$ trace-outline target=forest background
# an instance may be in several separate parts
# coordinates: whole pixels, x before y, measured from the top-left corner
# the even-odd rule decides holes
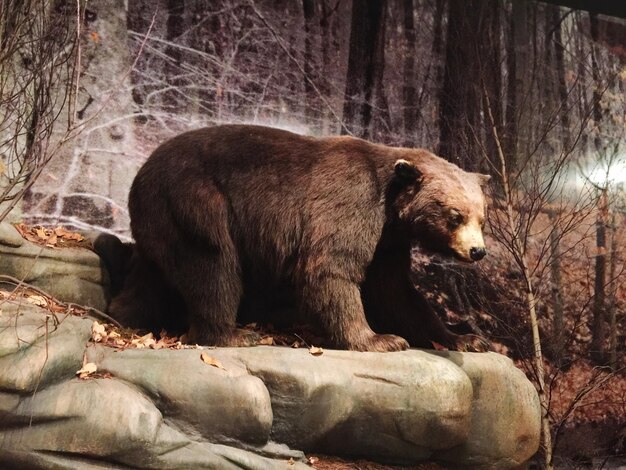
[[[491,337],[497,350],[512,357],[538,386],[551,429],[547,455],[584,464],[625,452],[626,420],[624,237],[626,206],[626,16],[613,1],[534,2],[525,0],[122,0],[76,1],[6,0],[0,7],[0,110],[0,218],[110,232],[130,242],[127,196],[135,171],[159,143],[185,130],[223,123],[250,123],[268,125],[314,135],[348,134],[391,145],[427,148],[468,170],[492,174],[488,230],[489,258],[477,266],[461,266],[415,253],[415,279],[448,321]]]

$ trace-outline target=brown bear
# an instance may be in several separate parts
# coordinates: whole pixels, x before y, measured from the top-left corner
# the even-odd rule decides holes
[[[474,335],[459,336],[448,330],[410,281],[411,247],[416,244],[470,263],[482,259],[486,253],[481,229],[485,218],[485,199],[481,188],[489,176],[467,172],[425,150],[389,147],[350,137],[308,137],[273,128],[248,125],[224,125],[183,133],[158,147],[136,175],[129,196],[131,227],[136,244],[131,270],[121,293],[111,304],[111,314],[131,326],[188,328],[188,341],[209,345],[237,345],[243,340],[236,321],[254,321],[290,306],[321,324],[332,347],[363,351],[398,351],[412,346],[431,347],[431,340],[452,349],[485,349],[486,343]]]

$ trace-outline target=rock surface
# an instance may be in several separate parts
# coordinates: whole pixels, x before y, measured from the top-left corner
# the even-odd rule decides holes
[[[508,358],[495,354],[452,353],[416,350],[394,353],[364,353],[326,350],[321,356],[312,356],[307,350],[271,347],[170,350],[131,349],[120,351],[89,342],[92,319],[50,314],[36,306],[4,302],[0,316],[0,468],[243,468],[247,469],[306,468],[303,451],[361,457],[391,463],[411,463],[432,459],[454,468],[515,468],[535,454],[539,443],[539,401],[532,385]],[[86,360],[98,365],[97,378],[77,379],[75,373]],[[223,369],[202,362],[202,351],[221,362]]]
[[[40,246],[24,240],[14,227],[6,222],[0,222],[0,274],[9,275],[35,286],[64,301],[88,306],[102,311],[106,310],[109,293],[109,280],[108,275],[100,258],[92,251],[82,248],[51,248]]]

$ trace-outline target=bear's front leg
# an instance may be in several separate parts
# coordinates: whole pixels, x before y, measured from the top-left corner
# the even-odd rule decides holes
[[[414,286],[410,277],[411,260],[409,246],[393,249],[379,250],[368,269],[366,278],[361,290],[368,318],[370,318],[375,328],[379,328],[383,331],[401,332],[413,347],[433,348],[433,341],[451,350],[481,352],[490,350],[490,344],[478,335],[458,335],[448,329],[424,297]]]
[[[310,280],[302,288],[301,298],[303,307],[309,314],[317,315],[335,347],[353,350],[383,352],[404,350],[409,348],[408,342],[399,336],[388,334],[376,334],[370,327],[366,320],[360,295],[360,291],[357,283],[338,277],[329,276]]]
[[[418,291],[411,287],[415,304],[420,309],[422,318],[431,340],[448,348],[449,349],[464,352],[486,352],[491,350],[491,344],[485,339],[480,336],[473,334],[468,334],[460,335],[450,331],[424,297]]]

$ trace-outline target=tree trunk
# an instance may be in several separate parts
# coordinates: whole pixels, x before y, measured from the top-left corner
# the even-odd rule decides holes
[[[592,100],[593,110],[593,119],[595,122],[596,126],[599,126],[603,116],[601,105],[601,86],[599,74],[598,55],[599,53],[597,45],[598,37],[598,24],[597,15],[591,14],[589,19],[590,21],[590,32],[593,40],[591,46],[592,75],[593,79],[593,96]],[[600,151],[602,142],[600,135],[597,131],[594,140],[595,150]]]
[[[552,338],[552,347],[553,359],[558,367],[562,364],[564,348],[564,313],[562,295],[561,268],[560,259],[560,243],[561,235],[557,219],[554,212],[550,211],[549,216],[552,227],[550,234],[550,260],[551,286],[551,292],[553,307]]]
[[[506,126],[503,141],[504,150],[507,161],[507,167],[512,175],[517,170],[518,162],[518,148],[520,124],[523,108],[522,104],[526,89],[525,72],[528,65],[528,53],[529,41],[527,12],[528,6],[525,0],[512,1],[512,9],[509,24],[509,33],[507,47],[507,60],[508,76],[507,97],[505,105],[505,116]]]
[[[127,25],[127,29],[129,33],[136,33],[142,35],[147,35],[154,15],[159,11],[161,0],[128,0]],[[149,67],[150,62],[145,51],[137,57],[137,62],[135,68],[130,71],[130,80],[132,87],[132,97],[138,111],[142,112],[146,97],[155,88],[148,85],[142,72]],[[131,53],[134,56],[139,53],[139,49],[138,45],[141,41],[134,35],[128,35],[128,42]],[[146,123],[146,116],[139,116],[136,122],[141,123]]]
[[[166,25],[166,40],[171,43],[166,49],[166,53],[168,57],[164,70],[166,81],[171,89],[164,94],[164,104],[167,110],[174,113],[180,110],[184,105],[181,101],[185,91],[179,88],[184,84],[178,77],[181,73],[181,64],[182,56],[180,47],[176,47],[179,40],[184,31],[185,0],[167,0],[167,9],[168,15]]]
[[[304,74],[305,110],[305,119],[307,124],[314,133],[318,133],[320,129],[319,115],[320,107],[319,101],[312,83],[317,81],[317,67],[315,62],[314,47],[315,30],[314,26],[315,14],[315,0],[302,0],[304,24]]]
[[[482,154],[480,142],[482,138],[481,107],[482,98],[480,68],[482,48],[480,44],[481,38],[477,38],[476,31],[482,31],[482,21],[486,7],[483,2],[476,0],[465,1],[459,0],[449,0],[446,52],[443,83],[439,97],[439,121],[440,137],[438,154],[467,170],[479,170],[479,159]]]
[[[479,73],[488,95],[492,113],[499,135],[503,134],[502,93],[501,56],[500,38],[501,34],[500,19],[500,0],[490,0],[485,4],[486,10],[482,19],[485,25],[483,34],[478,46],[480,51],[481,67]],[[491,124],[485,118],[484,122],[485,128],[487,156],[491,164],[482,166],[477,162],[475,166],[481,171],[488,171],[492,168],[498,168],[497,144],[490,130]],[[501,180],[498,187],[502,186]]]
[[[604,364],[606,360],[606,352],[605,348],[606,330],[605,320],[606,308],[605,300],[606,272],[606,231],[608,211],[608,201],[607,188],[602,188],[598,205],[598,213],[596,223],[596,249],[594,289],[593,308],[593,316],[591,328],[592,333],[591,352],[591,356],[594,361],[599,364]]]
[[[565,74],[565,59],[564,61],[565,49],[563,44],[562,29],[562,20],[559,7],[551,7],[552,24],[554,29],[553,36],[553,41],[555,56],[556,70],[558,86],[558,92],[560,111],[561,130],[563,137],[563,145],[565,150],[569,152],[570,142],[570,124],[568,102],[568,93]]]
[[[374,106],[372,110],[371,123],[364,137],[379,142],[390,144],[388,139],[391,132],[391,119],[389,105],[385,88],[384,76],[385,66],[385,57],[387,9],[385,4],[382,12],[382,16],[377,37],[374,59],[374,91],[373,100]]]
[[[417,111],[415,78],[415,32],[413,0],[404,0],[403,5],[404,9],[403,13],[404,19],[404,49],[403,91],[402,95],[403,103],[403,117],[404,145],[408,147],[414,146],[416,142],[416,131]]]
[[[367,138],[371,133],[371,126],[373,114],[373,106],[375,102],[375,92],[381,88],[375,80],[382,80],[381,70],[384,66],[384,47],[386,0],[354,0],[352,7],[352,12],[350,42],[343,119],[346,128],[341,131],[345,134],[349,132],[355,135]]]
[[[587,89],[588,85],[587,78],[587,64],[585,60],[580,60],[579,58],[577,67],[578,97],[577,96],[578,108],[578,114],[581,118],[586,115],[586,113],[589,108],[587,94]],[[576,55],[581,58],[586,56],[584,36],[583,37],[584,25],[583,12],[576,12],[577,21],[576,21],[578,33],[575,35],[576,43]],[[587,154],[589,143],[589,137],[587,132],[582,132],[580,139],[580,150],[581,154]]]
[[[338,2],[334,8],[330,8],[329,0],[321,0],[321,9],[320,22],[322,58],[322,71],[320,78],[320,82],[319,89],[322,94],[329,99],[331,98],[331,90],[329,77],[331,73],[331,49],[333,42],[334,32],[331,26],[331,19],[339,5]],[[321,112],[321,131],[322,135],[328,135],[330,133],[330,125],[332,114],[328,106],[325,103]]]
[[[607,311],[609,327],[609,364],[614,371],[618,368],[617,353],[617,293],[618,283],[616,277],[618,261],[617,231],[616,220],[616,214],[612,210],[611,221],[611,240],[609,270],[609,291]]]
[[[433,57],[436,64],[435,82],[438,86],[443,83],[444,75],[444,66],[443,68],[444,59],[443,55],[444,51],[443,24],[443,20],[445,5],[445,0],[436,0],[434,15],[434,26],[432,50]]]

